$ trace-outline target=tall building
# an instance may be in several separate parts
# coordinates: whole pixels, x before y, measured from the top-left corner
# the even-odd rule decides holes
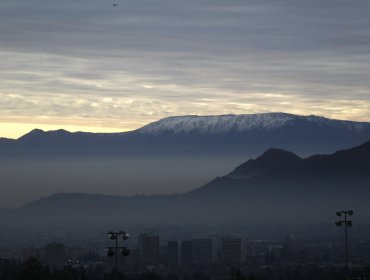
[[[21,249],[22,259],[24,261],[25,261],[32,257],[34,258],[41,259],[42,253],[42,252],[41,248],[29,247],[25,247]]]
[[[178,241],[168,241],[168,264],[170,268],[176,268],[178,265],[179,254],[179,250]]]
[[[241,238],[235,237],[224,237],[226,238],[222,238],[221,242],[222,258],[222,262],[230,264],[237,265],[241,263],[242,253],[242,242]]]
[[[180,252],[181,260],[181,265],[184,267],[189,267],[193,265],[193,250],[192,241],[188,241],[184,240],[186,241],[181,241],[181,248]]]
[[[53,242],[55,243],[50,243],[46,245],[45,252],[45,262],[49,265],[54,266],[58,266],[64,264],[66,257],[66,250],[64,245],[65,244]]]
[[[193,259],[193,263],[196,265],[204,265],[211,264],[213,261],[213,240],[209,238],[202,238],[200,239],[193,239],[192,241]]]
[[[144,265],[155,265],[159,264],[159,237],[155,235],[140,234],[138,238],[138,243],[139,255]]]

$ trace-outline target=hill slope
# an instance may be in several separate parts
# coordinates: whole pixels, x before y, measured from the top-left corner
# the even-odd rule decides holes
[[[83,194],[60,194],[45,198],[26,205],[13,211],[12,220],[25,221],[39,222],[45,224],[58,222],[62,224],[77,224],[82,221],[89,224],[113,224],[117,222],[128,224],[148,224],[167,223],[172,224],[195,223],[295,222],[302,223],[331,220],[337,209],[350,208],[358,212],[355,220],[366,220],[370,211],[368,200],[370,196],[370,141],[360,146],[347,150],[339,151],[331,155],[318,155],[307,158],[300,158],[289,152],[273,149],[268,150],[258,158],[246,162],[224,177],[217,178],[204,186],[182,195],[121,197]]]

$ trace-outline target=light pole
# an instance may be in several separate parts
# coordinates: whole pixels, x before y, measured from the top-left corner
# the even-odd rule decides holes
[[[123,256],[127,256],[130,254],[130,250],[123,246],[118,246],[118,240],[121,235],[123,240],[125,240],[129,239],[130,235],[126,232],[121,230],[122,231],[109,231],[107,234],[109,239],[115,241],[115,246],[111,247],[108,247],[108,251],[107,256],[111,257],[115,256],[115,262],[114,271],[115,279],[117,279],[118,265],[118,250],[122,250],[121,253]]]
[[[348,227],[352,227],[353,223],[353,221],[347,220],[347,216],[351,216],[355,213],[351,210],[345,210],[347,211],[342,210],[340,211],[339,211],[335,214],[339,217],[343,217],[341,216],[344,215],[344,220],[340,220],[336,222],[335,223],[337,227],[344,227],[345,233],[345,257],[346,267],[348,270]]]

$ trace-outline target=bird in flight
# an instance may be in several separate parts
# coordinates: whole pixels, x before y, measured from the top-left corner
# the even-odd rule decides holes
[[[113,7],[115,7],[119,6],[119,3],[116,3],[112,4]]]

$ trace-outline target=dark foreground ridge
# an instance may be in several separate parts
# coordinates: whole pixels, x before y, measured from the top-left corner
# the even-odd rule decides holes
[[[367,219],[366,213],[370,211],[368,200],[370,193],[370,141],[351,149],[339,151],[330,155],[317,155],[306,158],[301,158],[289,152],[276,149],[270,149],[260,156],[241,165],[228,175],[220,177],[197,189],[181,195],[163,195],[126,197],[84,194],[58,194],[38,200],[11,211],[2,212],[1,221],[5,223],[12,223],[52,225],[56,224],[81,226],[80,221],[84,221],[84,224],[114,224],[118,222],[125,224],[185,224],[202,223],[209,224],[257,222],[280,222],[309,223],[313,221],[330,221],[334,212],[343,207],[355,210],[359,221]]]

